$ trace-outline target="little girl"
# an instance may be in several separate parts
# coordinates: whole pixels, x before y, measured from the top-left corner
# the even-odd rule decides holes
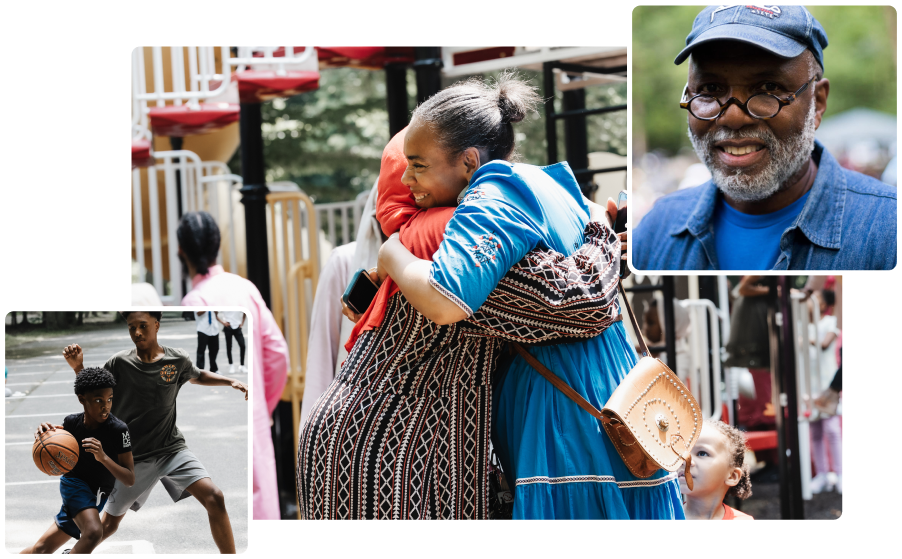
[[[684,510],[686,519],[721,520],[753,520],[753,518],[724,504],[723,499],[728,494],[732,494],[741,499],[745,499],[752,495],[749,470],[749,466],[744,463],[746,448],[745,438],[740,430],[720,421],[705,420],[698,440],[694,447],[690,472],[694,481],[693,490],[688,490],[681,470],[679,481],[684,500]]]

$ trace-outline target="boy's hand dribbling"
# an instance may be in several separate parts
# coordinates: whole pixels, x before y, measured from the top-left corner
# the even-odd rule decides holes
[[[38,439],[42,433],[58,429],[64,429],[63,425],[55,425],[48,423],[41,423],[35,433],[35,439]]]
[[[65,347],[63,351],[63,355],[66,361],[73,369],[77,373],[81,371],[84,367],[83,363],[84,355],[82,348],[77,344],[72,344]]]
[[[86,451],[94,455],[95,459],[99,462],[103,462],[107,457],[102,449],[102,445],[98,439],[88,437],[82,440],[82,445],[85,450]]]

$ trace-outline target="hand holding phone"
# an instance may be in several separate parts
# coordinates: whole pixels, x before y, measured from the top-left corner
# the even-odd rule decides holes
[[[354,273],[348,286],[342,297],[342,302],[352,311],[357,314],[364,314],[375,297],[379,287],[372,280],[366,270],[361,268]]]
[[[620,275],[621,279],[627,277],[630,273],[627,261],[628,245],[628,235],[626,226],[627,220],[627,192],[623,189],[618,196],[618,205],[617,217],[614,225],[614,229],[621,241],[621,254]]]
[[[614,228],[615,233],[621,233],[626,231],[627,213],[627,192],[623,190],[619,192],[617,205],[618,209],[617,213],[617,217],[615,221]]]

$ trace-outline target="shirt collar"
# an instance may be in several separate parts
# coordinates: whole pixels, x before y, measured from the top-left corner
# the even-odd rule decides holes
[[[197,289],[202,283],[215,276],[224,273],[224,268],[220,265],[214,265],[209,268],[207,274],[196,274],[192,279],[192,289]]]
[[[818,171],[806,202],[792,227],[797,228],[813,243],[826,248],[839,249],[841,245],[841,234],[844,204],[846,196],[846,182],[840,165],[818,140],[816,140],[812,156],[818,163]],[[670,234],[675,236],[687,231],[697,238],[711,227],[718,191],[712,180],[700,186],[700,195],[695,206],[685,219],[676,221],[671,229]]]

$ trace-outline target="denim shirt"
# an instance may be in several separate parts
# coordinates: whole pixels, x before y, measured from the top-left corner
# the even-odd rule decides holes
[[[816,141],[812,157],[818,164],[818,171],[806,203],[793,224],[783,232],[780,241],[780,254],[772,270],[835,270],[893,269],[896,265],[897,243],[897,217],[896,188],[859,173],[842,168],[820,142]],[[714,239],[713,216],[719,191],[711,180],[700,186],[678,191],[660,199],[632,232],[631,246],[634,269],[641,271],[672,270],[719,270]]]

